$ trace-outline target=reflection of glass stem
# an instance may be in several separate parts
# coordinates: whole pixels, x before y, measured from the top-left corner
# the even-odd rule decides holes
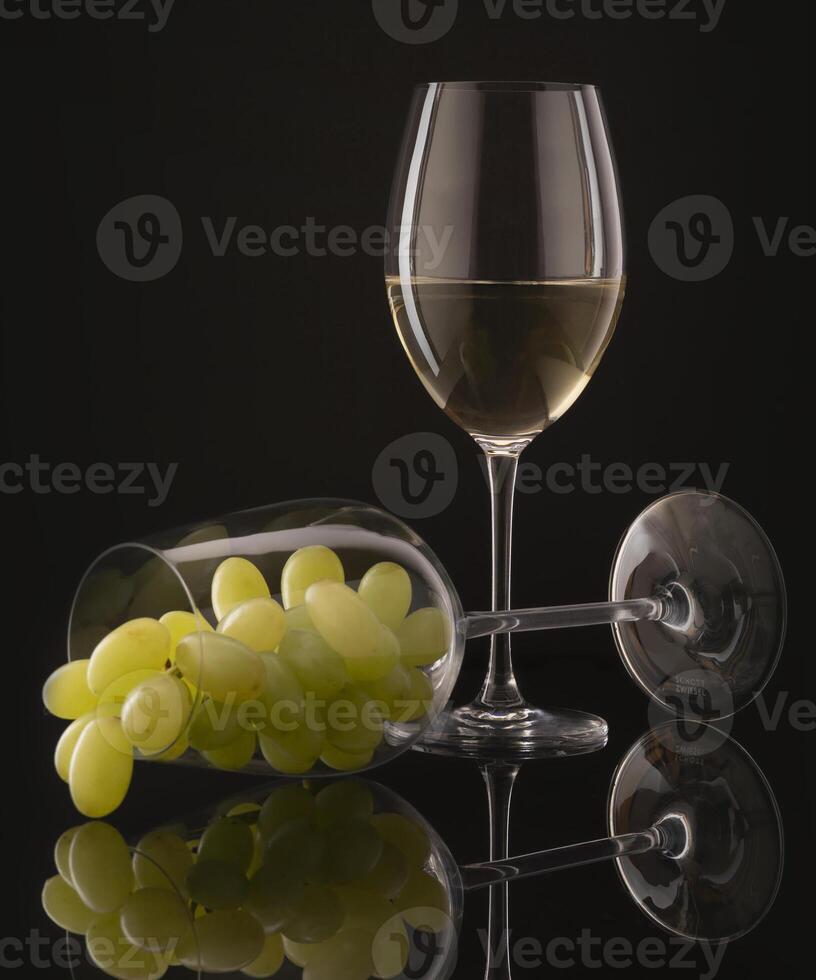
[[[460,868],[464,888],[468,891],[499,884],[505,888],[508,882],[559,870],[595,863],[606,860],[645,853],[649,851],[660,851],[669,858],[683,857],[689,850],[689,834],[687,824],[680,816],[668,815],[653,826],[641,832],[570,845],[534,853]]]
[[[490,824],[490,861],[501,864],[509,859],[509,826],[512,795],[515,781],[520,767],[512,765],[487,764],[480,766],[488,793]],[[487,942],[486,980],[511,980],[510,945],[509,891],[507,883],[490,890]],[[465,888],[469,887],[466,879]]]

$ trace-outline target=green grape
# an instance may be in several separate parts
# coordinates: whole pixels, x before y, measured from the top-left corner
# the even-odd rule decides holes
[[[315,799],[304,787],[297,785],[288,785],[274,791],[267,799],[261,809],[258,819],[258,825],[261,832],[268,838],[290,821],[302,818],[311,819],[315,811]]]
[[[385,921],[376,932],[372,940],[371,949],[374,976],[387,980],[403,975],[410,959],[410,945],[408,935],[401,914],[397,913]]]
[[[394,905],[411,927],[419,931],[439,933],[443,932],[451,925],[449,896],[439,880],[421,870],[414,869],[409,875],[408,881],[396,899]]]
[[[315,582],[330,581],[337,583],[345,583],[345,573],[339,557],[330,549],[320,545],[314,545],[299,549],[291,555],[284,566],[281,576],[281,591],[284,604],[287,610],[304,604],[306,590]]]
[[[316,798],[315,803],[316,819],[319,826],[326,827],[349,820],[359,820],[370,821],[373,814],[374,802],[371,790],[360,780],[340,780],[321,789]]]
[[[120,717],[122,708],[129,694],[143,682],[165,676],[164,672],[152,669],[142,669],[133,671],[121,676],[108,685],[100,695],[96,710],[98,718],[105,717]]]
[[[196,632],[212,632],[213,628],[199,610],[194,613],[187,611],[170,611],[161,616],[158,620],[169,630],[171,637],[171,646],[169,659],[171,663],[175,663],[176,649],[179,641],[186,636]]]
[[[256,598],[245,601],[231,609],[218,625],[218,632],[238,640],[256,652],[271,652],[277,648],[287,628],[286,618],[283,608],[272,598]]]
[[[385,677],[378,681],[361,683],[360,687],[366,692],[371,700],[379,703],[386,718],[395,719],[400,716],[400,704],[404,712],[404,703],[411,691],[412,681],[408,668],[399,664]]]
[[[210,913],[197,919],[194,932],[188,933],[176,949],[176,955],[182,964],[192,970],[201,969],[202,973],[228,973],[241,970],[258,959],[265,947],[265,936],[261,926],[254,917],[244,910],[229,910]]]
[[[266,933],[277,933],[288,919],[296,912],[305,888],[304,881],[268,864],[264,864],[250,879],[248,895],[244,902],[244,908],[248,911],[260,922]]]
[[[303,893],[281,929],[282,935],[296,943],[322,943],[334,936],[342,927],[345,913],[341,902],[335,891],[322,885],[307,884],[304,888]]]
[[[379,861],[372,869],[355,883],[356,887],[382,895],[389,899],[395,898],[405,885],[408,878],[408,865],[407,860],[403,853],[391,843],[385,841]]]
[[[380,896],[362,889],[356,883],[352,886],[342,886],[335,889],[341,900],[345,911],[344,928],[364,931],[373,936],[378,931],[382,924],[394,915],[395,910],[391,902]]]
[[[318,700],[327,700],[336,697],[348,680],[343,659],[331,648],[319,634],[311,630],[288,630],[281,643],[277,655],[293,672],[305,692],[311,694]]]
[[[57,875],[46,881],[42,893],[42,905],[45,912],[56,925],[72,933],[84,935],[100,914],[87,907],[74,888],[63,879],[61,875]]]
[[[303,973],[303,980],[368,980],[374,969],[371,946],[372,936],[363,930],[345,929],[327,942],[323,943],[308,960]]]
[[[141,669],[163,670],[170,655],[171,638],[169,630],[157,620],[149,618],[138,618],[123,624],[111,632],[96,647],[89,661],[87,676],[88,685],[95,694],[100,695],[117,679]]]
[[[260,598],[270,598],[270,590],[262,573],[252,562],[240,557],[231,557],[222,562],[215,571],[212,582],[212,608],[219,622],[236,606],[251,599]]]
[[[79,827],[72,840],[69,856],[70,874],[75,889],[84,903],[96,913],[109,914],[119,910],[132,890],[134,880],[130,852],[120,833],[108,824],[100,822],[92,822]]]
[[[159,980],[167,972],[167,962],[160,954],[133,946],[123,934],[118,913],[98,918],[87,933],[86,940],[88,955],[93,964],[109,976],[122,980]]]
[[[80,736],[89,723],[94,720],[95,715],[92,711],[73,721],[64,731],[57,744],[54,759],[55,767],[58,774],[63,781],[68,782],[71,758]]]
[[[54,859],[57,870],[62,878],[70,885],[74,886],[70,870],[70,848],[76,834],[80,828],[74,827],[64,832],[57,840],[54,851]]]
[[[299,818],[290,821],[280,828],[268,839],[265,858],[265,864],[279,874],[295,879],[313,882],[321,877],[321,872],[327,849],[327,834],[308,819]]]
[[[188,907],[175,891],[149,888],[139,890],[130,895],[121,910],[120,923],[124,936],[135,946],[155,952],[164,952],[175,947],[191,929],[193,920]]]
[[[161,674],[142,682],[129,693],[122,707],[121,718],[123,731],[130,742],[145,753],[160,752],[174,744],[186,727],[192,706],[188,689],[179,679],[170,674]]]
[[[187,876],[194,863],[194,859],[186,843],[179,835],[167,830],[158,830],[148,834],[139,841],[133,856],[133,869],[136,885],[142,889],[159,889],[185,891]]]
[[[248,892],[248,881],[245,875],[234,863],[221,860],[203,860],[199,859],[189,872],[186,881],[186,889],[191,899],[208,909],[223,910],[237,909],[244,901]]]
[[[311,771],[324,749],[325,741],[324,734],[314,730],[302,722],[293,731],[281,733],[274,732],[259,733],[259,743],[263,756],[272,768],[285,775],[302,775]]]
[[[117,809],[126,796],[131,781],[133,769],[133,758],[132,749],[123,736],[119,722],[109,718],[104,728],[99,720],[92,721],[82,730],[72,755],[69,770],[69,786],[74,805],[85,817],[96,818],[105,816]]]
[[[254,851],[254,842],[251,827],[242,820],[232,817],[223,817],[211,823],[206,829],[201,837],[198,849],[198,861],[216,860],[234,864],[242,873],[248,870]]]
[[[386,679],[400,663],[400,652],[399,643],[394,633],[387,626],[381,626],[378,642],[374,652],[368,657],[354,657],[346,660],[345,665],[350,678],[356,682],[362,683],[366,682],[373,683]]]
[[[208,751],[225,747],[239,738],[244,730],[237,705],[227,706],[208,699],[204,700],[195,708],[187,734],[191,746],[198,751]]]
[[[430,607],[416,611],[406,618],[397,632],[403,665],[416,667],[432,665],[447,652],[450,641],[450,628],[448,618],[440,608]]]
[[[375,815],[372,819],[372,824],[385,842],[393,845],[405,856],[410,869],[420,869],[424,867],[431,855],[431,844],[428,835],[424,829],[413,821],[403,815],[394,813],[383,813]]]
[[[332,825],[328,831],[328,839],[324,861],[325,872],[333,883],[344,884],[359,880],[372,871],[382,856],[383,842],[375,828],[367,820],[351,819]]]
[[[434,690],[430,680],[424,672],[417,668],[408,668],[409,689],[403,699],[398,699],[395,703],[392,715],[392,721],[403,724],[418,721],[426,717],[433,704]]]
[[[282,940],[285,954],[288,960],[296,966],[303,968],[305,967],[309,959],[314,956],[320,946],[313,944],[307,944],[295,943],[283,936]]]
[[[293,724],[299,724],[302,719],[304,693],[299,681],[290,667],[275,652],[268,652],[260,655],[265,671],[265,686],[260,698],[264,708],[264,719],[260,727],[264,734],[271,735],[290,730]]]
[[[346,659],[373,654],[379,642],[382,624],[354,590],[338,581],[323,580],[314,583],[307,588],[306,599],[307,611],[316,629],[333,649]]]
[[[173,744],[163,751],[159,752],[141,752],[145,757],[155,761],[163,761],[168,762],[179,758],[191,747],[186,733],[182,733]]]
[[[383,624],[396,632],[404,620],[410,608],[412,599],[412,588],[409,575],[400,565],[390,562],[382,562],[371,567],[362,579],[358,588],[358,594]]]
[[[365,752],[351,753],[340,750],[330,743],[326,743],[320,755],[321,761],[328,767],[339,772],[354,772],[367,768],[373,760],[373,750]]]
[[[197,688],[210,694],[216,701],[225,702],[229,699],[247,700],[259,697],[264,689],[265,683],[264,665],[258,654],[239,641],[218,632],[190,634],[179,641],[176,651],[176,665],[187,680]]]
[[[45,682],[42,693],[43,702],[47,710],[53,715],[64,720],[73,721],[92,711],[96,707],[97,697],[88,686],[88,674],[89,660],[73,660],[54,671]]]
[[[256,731],[244,731],[236,740],[221,748],[201,752],[204,758],[211,766],[227,771],[241,771],[248,765],[255,755],[258,741]]]
[[[247,801],[236,804],[229,809],[226,813],[227,817],[251,816],[256,817],[260,815],[261,807],[259,804]]]
[[[251,978],[269,978],[279,972],[283,965],[285,957],[282,938],[276,934],[268,934],[265,938],[264,946],[259,956],[251,963],[243,968],[242,972]]]
[[[304,600],[300,605],[291,607],[285,611],[285,615],[287,626],[287,631],[292,630],[308,630],[315,631]]]
[[[329,706],[326,718],[327,727],[326,738],[331,745],[346,753],[353,754],[372,752],[383,740],[383,719],[381,707],[375,702],[370,700],[363,690],[348,684],[341,693],[340,697]]]

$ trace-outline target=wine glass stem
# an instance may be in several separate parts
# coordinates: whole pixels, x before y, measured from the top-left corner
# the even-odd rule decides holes
[[[581,627],[648,620],[668,622],[672,606],[667,600],[659,598],[642,599],[512,610],[467,613],[465,621],[468,638],[507,633]]]
[[[469,891],[531,877],[555,871],[643,853],[654,850],[668,850],[670,838],[668,832],[658,824],[646,831],[567,846],[520,856],[460,868],[464,889]]]
[[[514,497],[519,458],[518,452],[502,452],[486,449],[491,505],[492,551],[492,576],[491,609],[495,611],[511,608],[511,568]],[[506,709],[524,704],[513,671],[510,635],[504,633],[491,636],[489,670],[483,687],[477,699],[477,703],[488,708]]]

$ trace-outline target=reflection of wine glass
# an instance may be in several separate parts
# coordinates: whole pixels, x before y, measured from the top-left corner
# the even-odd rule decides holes
[[[759,923],[774,900],[780,882],[783,852],[780,819],[771,789],[747,753],[726,736],[702,725],[698,743],[684,742],[670,724],[647,733],[627,752],[613,779],[608,808],[611,838],[458,868],[445,843],[410,804],[383,786],[354,780],[314,786],[278,785],[231,798],[213,810],[156,828],[130,848],[112,825],[95,822],[67,831],[54,849],[58,873],[46,883],[42,903],[58,926],[87,936],[90,958],[115,976],[120,959],[147,966],[143,976],[160,977],[169,959],[205,977],[213,973],[297,978],[305,966],[310,980],[356,980],[403,975],[439,980],[452,976],[465,892],[614,858],[626,890],[647,915],[670,932],[703,942],[739,938]]]
[[[785,589],[776,557],[763,532],[739,506],[717,495],[685,491],[655,502],[633,523],[619,547],[612,571],[611,602],[466,614],[442,564],[417,535],[397,519],[366,505],[340,501],[302,501],[230,515],[214,524],[108,550],[94,563],[77,590],[69,630],[70,664],[89,678],[100,647],[109,686],[95,691],[64,686],[63,667],[45,684],[45,704],[61,718],[75,718],[57,752],[58,771],[70,784],[78,808],[88,816],[104,816],[119,805],[129,782],[117,726],[128,718],[148,722],[149,753],[127,724],[122,725],[134,743],[123,750],[141,757],[295,775],[327,775],[333,768],[357,772],[388,761],[423,736],[425,750],[497,759],[542,753],[541,746],[498,739],[451,740],[437,721],[457,678],[467,637],[611,622],[626,667],[646,692],[677,712],[710,719],[729,716],[758,696],[776,666],[785,626]],[[137,616],[157,634],[168,612],[192,631],[202,628],[194,614],[205,617],[206,629],[178,639],[175,651],[147,664],[137,643],[120,650],[121,631]],[[256,665],[266,686],[252,699],[224,673],[235,656],[241,673]],[[222,615],[225,562],[254,593]],[[181,672],[178,700],[164,702],[163,688]],[[250,614],[263,613],[251,631],[243,620],[246,605]],[[600,744],[594,739],[578,742],[573,751],[589,751]],[[78,690],[82,711],[66,702]]]
[[[589,382],[615,330],[625,290],[624,250],[618,182],[601,97],[595,87],[560,83],[476,82],[423,84],[415,92],[392,193],[388,225],[399,246],[385,260],[388,295],[398,333],[412,365],[437,404],[478,443],[487,456],[492,502],[492,609],[509,607],[514,485],[520,452],[541,432],[568,410]],[[606,726],[602,719],[576,712],[535,709],[522,698],[513,671],[509,636],[492,639],[489,673],[475,702],[456,711],[436,737],[455,742],[503,738],[534,748],[566,750],[578,744],[606,739]]]

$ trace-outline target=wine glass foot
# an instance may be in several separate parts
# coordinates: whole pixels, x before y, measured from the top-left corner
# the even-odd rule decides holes
[[[414,747],[418,751],[432,754],[495,761],[564,757],[597,751],[607,744],[608,726],[605,720],[595,715],[568,709],[541,709],[523,702],[506,706],[490,706],[477,701],[469,705],[445,711]]]
[[[743,508],[719,494],[682,490],[653,503],[634,522],[619,545],[611,576],[610,600],[620,601],[647,596],[664,598],[669,614],[656,621],[619,622],[613,626],[616,643],[629,673],[645,692],[671,712],[711,720],[728,717],[755,699],[774,672],[782,647],[786,623],[786,593],[782,572],[772,545],[760,527]]]

